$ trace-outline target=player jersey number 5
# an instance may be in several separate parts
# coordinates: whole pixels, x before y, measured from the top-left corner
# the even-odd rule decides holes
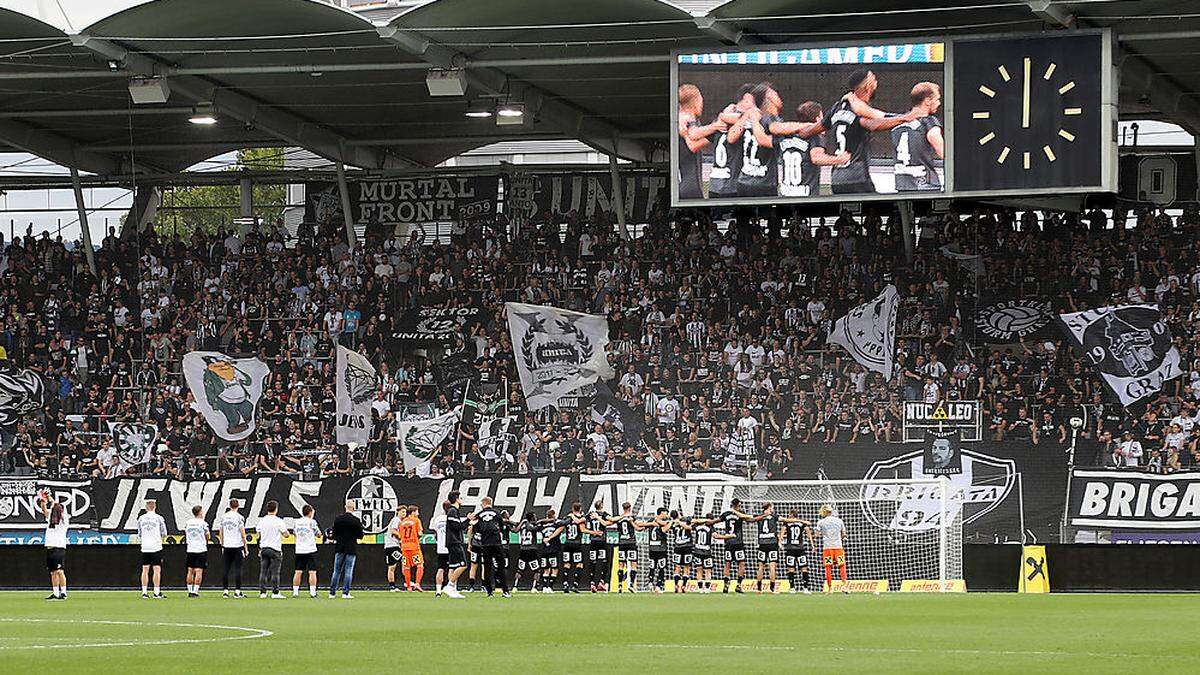
[[[837,154],[839,154],[847,152],[847,137],[848,123],[844,122],[838,122],[834,127]]]

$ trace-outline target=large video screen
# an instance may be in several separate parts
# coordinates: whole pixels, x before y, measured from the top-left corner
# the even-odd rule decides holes
[[[671,151],[673,205],[687,206],[1033,195],[1116,191],[1117,152],[1113,131],[1117,115],[1111,33],[1103,29],[1065,33],[955,37],[946,41],[914,38],[894,43],[867,42],[814,46],[788,45],[749,51],[677,52],[673,55]]]
[[[679,204],[773,202],[824,197],[852,198],[866,195],[920,192],[939,194],[944,191],[945,122],[941,114],[945,48],[941,41],[895,44],[864,44],[765,51],[677,54],[676,185]]]

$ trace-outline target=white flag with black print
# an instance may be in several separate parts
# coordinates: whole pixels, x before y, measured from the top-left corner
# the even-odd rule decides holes
[[[44,407],[45,386],[41,377],[34,370],[8,368],[8,361],[0,358],[0,429],[13,430],[18,422],[25,419]]]
[[[402,454],[405,471],[418,471],[432,459],[440,446],[456,427],[460,419],[462,407],[458,406],[454,410],[429,419],[397,422],[397,442]]]
[[[1171,333],[1157,305],[1141,304],[1104,307],[1060,315],[1061,326],[1074,346],[1082,352],[1125,407],[1161,391],[1165,382],[1181,375],[1179,351],[1174,347]]]
[[[895,287],[889,284],[880,295],[871,301],[855,307],[845,316],[836,320],[829,332],[828,342],[843,346],[858,363],[869,370],[881,373],[888,380],[892,379],[894,367],[896,316],[899,296]]]
[[[269,366],[258,358],[236,359],[218,352],[195,351],[183,355],[182,366],[184,377],[194,401],[191,407],[203,415],[215,434],[226,441],[238,441],[250,437],[256,429],[256,413],[269,372]]]
[[[369,441],[372,428],[372,414],[371,405],[376,382],[376,370],[365,356],[338,344],[336,358],[335,398],[336,402],[336,443],[341,444],[355,443],[359,445],[366,445]]]
[[[158,427],[154,424],[135,422],[107,422],[119,460],[115,476],[123,475],[130,468],[145,464],[152,460],[154,447],[158,439]]]
[[[586,314],[552,307],[509,302],[504,304],[521,385],[530,410],[537,410],[557,403],[560,398],[602,378],[610,379],[615,375],[607,360],[606,347],[609,342],[607,318],[603,316]]]
[[[982,255],[977,255],[965,254],[953,249],[950,245],[944,245],[939,250],[943,256],[951,260],[955,260],[960,267],[973,275],[981,275],[985,273],[986,268]]]

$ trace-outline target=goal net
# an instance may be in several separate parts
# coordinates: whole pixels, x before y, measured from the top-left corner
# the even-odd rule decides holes
[[[765,503],[773,504],[775,516],[811,521],[814,546],[807,551],[810,591],[824,588],[821,535],[815,528],[820,507],[827,503],[844,523],[847,537],[843,542],[851,590],[899,590],[904,580],[933,581],[932,587],[945,589],[945,581],[962,579],[962,508],[945,478],[850,481],[758,481],[705,483],[691,482],[659,482],[630,484],[627,496],[639,518],[649,521],[661,506],[683,518],[719,519],[736,498],[741,501],[740,511],[753,517],[762,514]],[[755,580],[760,566],[758,522],[743,522],[745,579]],[[639,556],[644,571],[637,577],[638,591],[649,590],[652,582],[647,531],[638,532]],[[725,547],[723,540],[713,537],[713,579],[724,579]],[[782,550],[775,570],[779,581],[787,578]],[[678,532],[673,527],[667,539],[668,552],[673,552]],[[674,577],[670,554],[666,579]],[[720,522],[713,525],[715,534],[725,534]],[[778,530],[781,541],[786,527],[781,525]],[[841,580],[835,567],[834,579]],[[730,576],[736,571],[731,563]]]

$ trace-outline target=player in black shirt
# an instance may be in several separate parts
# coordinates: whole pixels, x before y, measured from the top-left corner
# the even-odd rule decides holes
[[[745,113],[754,108],[754,100],[752,94],[755,85],[747,83],[742,85],[739,89],[736,102],[729,104],[717,118],[728,126],[727,131],[719,133],[713,141],[714,157],[709,177],[709,198],[737,197],[737,182],[741,172],[743,136],[746,131],[748,119],[744,119]]]
[[[520,549],[518,563],[518,574],[528,575],[530,579],[530,591],[537,592],[541,567],[539,558],[540,554],[540,529],[533,512],[527,512],[517,528]]]
[[[593,510],[588,516],[587,525],[589,537],[588,555],[591,568],[591,592],[603,592],[607,590],[607,581],[609,577],[609,553],[606,534],[606,522],[610,516],[603,509],[603,500],[597,500],[594,505]]]
[[[633,515],[631,502],[623,502],[622,507],[622,515],[604,522],[606,526],[615,526],[618,534],[618,580],[617,593],[623,592],[627,580],[630,593],[636,593],[636,580],[638,569],[638,549],[636,537],[636,531],[642,528]]]
[[[902,116],[891,116],[870,106],[870,102],[877,88],[878,82],[873,72],[865,69],[853,71],[848,80],[849,92],[828,110],[822,121],[823,131],[832,133],[833,154],[848,153],[852,156],[846,164],[835,166],[832,172],[832,190],[834,194],[872,194],[877,191],[870,175],[870,144],[872,131],[888,131],[897,126],[917,118],[911,112]]]
[[[466,597],[457,591],[457,581],[464,571],[466,563],[465,546],[465,537],[468,521],[460,512],[461,499],[460,492],[456,490],[449,493],[447,500],[449,505],[445,510],[446,529],[445,534],[445,545],[447,550],[449,574],[447,586],[444,590],[447,597],[459,599]]]
[[[891,130],[891,138],[896,157],[894,169],[896,192],[927,191],[941,191],[942,183],[936,168],[936,161],[944,158],[944,142],[941,123],[934,115],[941,103],[939,86],[931,82],[920,82],[913,87],[911,94],[912,114],[918,115],[916,119],[904,123]]]
[[[772,593],[778,593],[777,576],[777,566],[779,559],[779,518],[775,513],[773,503],[765,502],[762,507],[762,513],[752,519],[758,524],[758,568],[756,574],[756,586],[759,593],[765,592],[764,583],[764,572],[770,583]]]
[[[504,517],[492,507],[492,498],[484,497],[481,501],[481,509],[470,516],[472,532],[479,542],[475,549],[479,557],[480,577],[489,597],[493,596],[495,587],[499,585],[504,597],[510,597],[510,593],[503,562],[507,541],[502,542]]]
[[[701,152],[711,146],[714,139],[728,130],[728,124],[718,119],[706,125],[701,124],[700,119],[703,113],[703,98],[699,89],[694,84],[684,84],[679,87],[678,133],[679,199],[703,199],[701,185]]]
[[[725,549],[723,575],[725,581],[723,592],[728,594],[731,581],[736,593],[743,593],[741,586],[745,575],[745,554],[743,536],[743,524],[753,518],[742,512],[740,500],[735,498],[731,501],[730,508],[721,514],[719,520],[723,528],[723,533],[715,535],[715,538],[725,541]],[[735,575],[731,576],[731,570],[735,571]]]
[[[712,576],[714,565],[713,551],[714,535],[714,525],[717,521],[714,513],[708,512],[703,519],[693,519],[690,523],[693,541],[693,558],[696,574],[697,586],[700,593],[710,593],[712,589]]]
[[[583,571],[583,534],[591,535],[594,531],[587,529],[587,517],[582,513],[582,503],[577,501],[572,504],[571,512],[559,522],[563,529],[563,557],[564,593],[579,593],[579,587],[582,583]]]
[[[798,122],[775,122],[769,130],[771,141],[777,149],[780,168],[779,195],[786,197],[803,197],[820,196],[821,166],[834,166],[848,162],[850,158],[849,153],[829,154],[825,148],[824,134],[812,133],[823,117],[823,110],[820,104],[814,101],[807,101],[796,108]]]
[[[477,590],[482,583],[481,570],[481,542],[478,533],[472,533],[468,539],[469,543],[467,549],[469,562],[469,566],[467,574],[468,578],[468,585],[467,592],[473,592]]]
[[[680,517],[679,511],[671,511],[672,524],[671,528],[674,538],[671,554],[671,562],[673,566],[674,593],[685,593],[691,580],[693,557],[693,536],[690,517]]]
[[[542,543],[541,559],[542,573],[541,589],[543,593],[552,593],[555,582],[558,576],[559,561],[562,555],[562,547],[560,537],[564,529],[561,521],[557,519],[554,509],[548,509],[546,517],[538,522],[538,527],[541,535]]]
[[[673,523],[668,514],[668,509],[664,507],[658,507],[654,519],[638,523],[648,530],[648,549],[651,572],[651,583],[654,593],[660,594],[664,591],[668,554],[668,544],[667,533]]]
[[[791,517],[784,517],[779,520],[785,526],[784,539],[784,556],[785,570],[791,593],[796,593],[798,588],[803,590],[804,594],[810,594],[809,583],[809,573],[807,563],[807,551],[813,548],[813,538],[811,528],[811,522],[800,517],[802,512],[797,508],[792,513]]]

